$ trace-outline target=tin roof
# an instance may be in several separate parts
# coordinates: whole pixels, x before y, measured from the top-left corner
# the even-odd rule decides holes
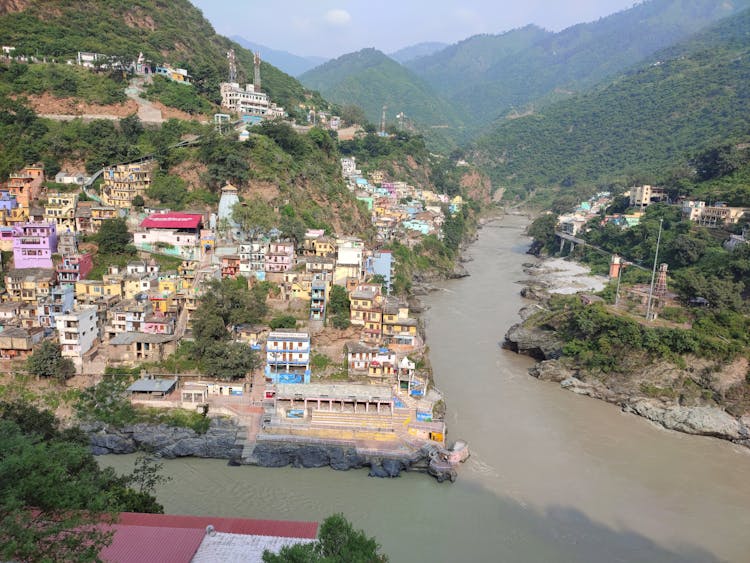
[[[176,380],[170,379],[140,379],[131,384],[127,389],[128,392],[169,392],[176,384]]]
[[[162,563],[188,563],[192,560],[205,536],[205,529],[197,528],[159,527],[116,524],[110,528],[115,530],[112,543],[100,552],[101,559],[108,562],[125,563],[140,563],[146,561],[158,561]]]
[[[203,218],[201,214],[192,214],[172,212],[161,214],[155,214],[148,217],[141,222],[141,227],[146,228],[177,229],[196,229],[202,224]]]

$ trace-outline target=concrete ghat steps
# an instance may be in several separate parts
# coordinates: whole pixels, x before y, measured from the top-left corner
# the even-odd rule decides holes
[[[327,426],[340,426],[350,428],[366,430],[380,430],[393,431],[393,418],[389,415],[385,415],[356,413],[347,413],[320,411],[315,410],[312,414],[311,419],[311,425],[319,424]]]

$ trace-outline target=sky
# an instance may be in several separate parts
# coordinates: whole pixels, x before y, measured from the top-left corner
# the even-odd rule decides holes
[[[555,32],[575,24],[594,20],[632,6],[636,0],[523,0],[519,2],[495,0],[265,0],[192,0],[219,33],[226,36],[239,35],[250,41],[303,56],[319,56],[331,58],[372,46],[386,53],[421,42],[430,41],[453,43],[480,33],[497,34],[532,23]]]

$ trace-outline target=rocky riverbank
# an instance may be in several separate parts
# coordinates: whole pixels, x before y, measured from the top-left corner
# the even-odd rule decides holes
[[[741,408],[732,408],[721,403],[742,383],[748,372],[748,361],[745,357],[723,365],[697,358],[686,358],[685,368],[665,361],[654,363],[634,354],[620,373],[594,373],[583,369],[568,358],[561,357],[564,343],[553,330],[548,330],[533,323],[533,314],[543,308],[551,292],[570,293],[593,290],[600,281],[595,278],[586,281],[585,273],[569,267],[561,267],[559,260],[524,265],[530,277],[520,294],[533,301],[520,311],[522,322],[515,324],[506,332],[503,347],[539,360],[529,373],[541,380],[559,383],[564,389],[618,405],[626,412],[637,414],[668,429],[692,434],[721,438],[750,448],[750,416]]]
[[[237,439],[240,428],[233,420],[225,418],[212,418],[210,427],[205,434],[198,434],[191,429],[167,426],[163,424],[136,424],[117,428],[101,423],[90,423],[80,426],[89,436],[91,450],[94,455],[125,454],[145,451],[162,458],[193,457],[225,459],[233,466],[247,465],[266,467],[286,467],[315,468],[328,466],[336,470],[370,468],[369,476],[381,478],[396,478],[404,471],[416,471],[428,473],[439,481],[456,480],[455,469],[437,466],[431,462],[434,453],[427,448],[413,453],[394,454],[389,456],[360,453],[353,445],[322,444],[308,443],[297,440],[262,440],[255,444],[250,455],[243,459],[243,443]]]

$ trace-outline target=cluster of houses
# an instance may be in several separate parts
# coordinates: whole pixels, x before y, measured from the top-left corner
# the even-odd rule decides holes
[[[385,174],[381,171],[375,171],[365,178],[358,168],[354,157],[341,158],[342,173],[350,190],[354,193],[357,199],[366,205],[378,234],[378,238],[383,241],[396,239],[408,246],[412,247],[428,234],[442,237],[442,227],[446,213],[453,214],[459,211],[464,203],[462,196],[458,195],[452,198],[446,195],[409,185],[405,182],[393,182],[385,180]]]
[[[602,219],[602,224],[612,223],[623,228],[633,227],[639,223],[647,207],[656,203],[665,203],[680,206],[683,218],[702,226],[713,228],[735,225],[744,217],[750,216],[750,209],[742,207],[732,207],[720,202],[708,206],[705,201],[690,200],[683,198],[675,202],[671,201],[667,189],[650,185],[634,186],[623,195],[629,198],[630,212],[607,215]],[[577,235],[591,219],[599,217],[602,210],[607,208],[612,202],[611,194],[607,192],[600,192],[586,201],[581,202],[573,211],[559,216],[558,228],[568,235]],[[744,241],[744,236],[732,235],[731,240],[733,245]]]

